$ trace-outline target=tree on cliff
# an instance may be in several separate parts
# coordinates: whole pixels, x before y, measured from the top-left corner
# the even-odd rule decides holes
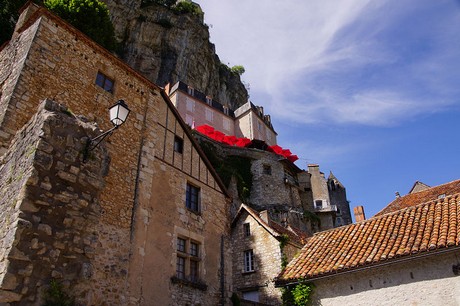
[[[0,45],[9,40],[13,32],[19,14],[18,13],[19,9],[24,5],[27,0],[1,0],[0,3]]]
[[[114,28],[110,18],[109,12],[105,3],[97,0],[45,0],[36,2],[43,5],[90,37],[95,41],[111,51],[115,50],[117,45],[114,32]],[[18,11],[24,5],[27,0],[0,0],[0,30],[0,44],[10,39],[18,18]]]
[[[114,32],[114,28],[110,18],[109,12],[105,3],[97,0],[44,0],[44,5],[59,16],[64,19],[90,37],[95,41],[111,51],[115,50],[117,45]]]

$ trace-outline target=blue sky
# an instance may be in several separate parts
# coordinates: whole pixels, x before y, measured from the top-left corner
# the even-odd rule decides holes
[[[460,0],[400,0],[396,1],[334,0],[241,1],[221,0],[197,0],[205,12],[205,21],[210,27],[211,39],[222,62],[232,65],[243,65],[246,70],[242,80],[250,84],[250,100],[256,104],[264,106],[265,113],[271,114],[273,123],[278,134],[278,144],[298,155],[300,159],[296,164],[304,170],[309,163],[317,163],[327,176],[331,170],[346,187],[351,206],[364,205],[367,218],[372,216],[394,199],[396,190],[405,195],[417,180],[432,186],[460,179]]]

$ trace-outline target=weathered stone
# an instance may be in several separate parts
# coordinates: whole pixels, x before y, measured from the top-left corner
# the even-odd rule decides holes
[[[41,231],[45,232],[47,235],[51,236],[52,234],[52,229],[50,225],[44,224],[39,224],[38,226],[38,230]]]
[[[15,302],[20,301],[22,297],[22,295],[21,294],[10,291],[0,289],[0,303]],[[8,305],[10,304],[6,304],[4,305]]]
[[[74,174],[69,173],[62,171],[58,171],[57,175],[62,179],[70,182],[75,183],[77,179],[76,175]]]
[[[7,290],[14,290],[19,284],[19,283],[16,276],[14,274],[10,273],[7,272],[3,277],[2,283],[1,284],[1,288]]]

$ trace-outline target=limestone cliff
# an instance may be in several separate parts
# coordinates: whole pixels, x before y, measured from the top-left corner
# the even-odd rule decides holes
[[[197,89],[212,96],[216,100],[233,108],[240,106],[248,101],[248,93],[237,74],[233,73],[223,65],[215,52],[215,47],[209,40],[209,32],[208,27],[199,16],[195,16],[191,14],[178,14],[165,7],[154,5],[141,7],[141,1],[119,0],[106,0],[115,28],[118,37],[122,42],[122,57],[130,65],[159,86],[163,86],[169,82],[174,83],[180,80]]]

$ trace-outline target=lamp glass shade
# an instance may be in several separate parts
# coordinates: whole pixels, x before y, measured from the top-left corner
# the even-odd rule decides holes
[[[129,108],[123,100],[118,100],[116,104],[115,104],[109,108],[110,116],[110,120],[113,124],[115,126],[119,126],[123,124],[126,120],[130,112]]]

